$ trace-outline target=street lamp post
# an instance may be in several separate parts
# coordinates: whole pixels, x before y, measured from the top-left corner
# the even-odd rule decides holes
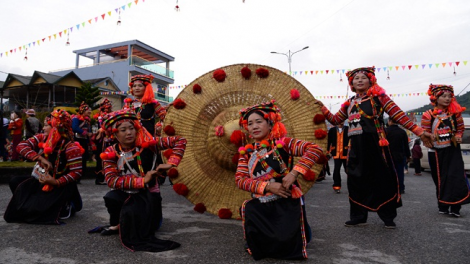
[[[309,46],[307,46],[302,49],[294,52],[291,52],[289,49],[288,53],[281,53],[273,51],[271,53],[275,54],[279,54],[287,56],[289,65],[289,74],[291,74],[291,67],[292,57],[294,54],[309,48]]]

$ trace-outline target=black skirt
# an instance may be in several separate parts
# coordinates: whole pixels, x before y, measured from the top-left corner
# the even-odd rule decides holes
[[[23,222],[35,224],[61,224],[59,217],[61,210],[65,207],[68,202],[74,202],[74,207],[76,212],[80,211],[82,207],[81,198],[76,183],[70,183],[59,188],[55,186],[50,192],[46,192],[42,191],[43,186],[37,179],[30,177],[19,184],[15,190],[12,198],[5,211],[4,218],[6,222]]]
[[[454,204],[465,204],[470,203],[470,193],[468,180],[464,169],[464,165],[460,145],[459,143],[456,148],[452,143],[451,146],[440,149],[436,149],[435,153],[437,162],[438,192],[438,201],[442,203],[451,205]]]
[[[306,244],[306,227],[308,226],[301,203],[301,199],[283,198],[271,202],[262,203],[257,199],[245,201],[242,207],[242,214],[245,237],[249,252],[255,260],[266,258],[289,259],[307,259]]]
[[[386,147],[380,147],[378,143],[379,139],[377,133],[365,133],[350,137],[350,146],[348,154],[348,158],[346,168],[349,197],[351,201],[371,211],[376,211],[385,204],[390,203],[397,207],[401,207],[401,201],[399,193],[398,177],[396,173],[388,146]]]

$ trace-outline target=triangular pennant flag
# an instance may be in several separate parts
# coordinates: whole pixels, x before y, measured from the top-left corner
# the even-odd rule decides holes
[[[44,42],[46,38],[43,38],[42,41]]]
[[[136,0],[134,1],[137,6],[138,1],[139,0]]]
[[[425,67],[425,64],[422,64],[422,69],[426,68]]]
[[[380,72],[380,69],[382,68],[377,68],[378,72]]]
[[[329,70],[326,70],[326,74],[328,74]]]
[[[463,61],[463,62],[466,67],[467,62],[468,61]]]
[[[70,32],[74,31],[73,30],[73,27],[70,27]]]
[[[35,42],[31,42],[33,43],[33,48],[35,46]],[[11,50],[10,53],[12,53]]]
[[[429,64],[429,68],[433,67],[432,66],[432,64]]]
[[[31,43],[28,43],[28,47],[32,46],[31,45]]]
[[[110,11],[108,11],[108,15],[111,16],[112,12]]]
[[[442,63],[443,67],[445,67],[446,63]]]
[[[101,16],[104,21],[106,14],[102,14]]]
[[[59,32],[59,36],[61,37],[62,36],[62,32]]]
[[[336,73],[339,73],[339,70],[336,70]]]
[[[6,53],[6,56],[8,56],[8,52],[4,52]]]
[[[86,26],[85,25],[85,22],[82,22],[82,27]],[[91,22],[90,21],[90,23],[91,23]]]
[[[0,53],[0,57],[2,57],[3,53]]]
[[[319,70],[315,71],[315,74],[319,73],[318,72],[318,71]]]
[[[389,66],[389,67],[390,72],[393,68],[392,66]]]
[[[129,9],[131,6],[132,2],[129,2],[128,5]]]
[[[408,65],[409,70],[411,70],[412,66],[413,65]]]
[[[38,45],[40,45],[40,40],[37,40]],[[15,51],[16,53],[16,48]]]
[[[116,13],[118,13],[119,8],[115,8]],[[170,87],[170,89],[171,89],[171,88]]]
[[[99,17],[95,17],[95,22],[97,22],[98,18]]]
[[[439,64],[440,63],[435,63],[436,68],[438,68]]]
[[[457,64],[455,65],[459,66],[460,62],[458,61],[454,63]]]
[[[21,51],[21,47],[19,47],[19,51]]]
[[[305,71],[305,75],[308,75],[308,71]]]
[[[323,74],[323,70],[319,71],[322,73],[320,74]]]
[[[89,19],[88,21],[91,25],[92,20],[93,19]]]
[[[402,68],[404,70],[406,66],[403,65]]]
[[[124,5],[120,7],[124,10],[122,11],[125,11],[125,5]]]
[[[311,73],[311,75],[313,75],[314,71],[310,71]]]
[[[63,34],[67,34],[67,30],[62,31],[65,33]]]
[[[395,66],[395,67],[398,72],[399,67],[400,66]]]
[[[452,66],[452,62],[450,62],[448,63],[450,67]]]
[[[418,69],[419,65],[415,65],[415,68]]]
[[[332,73],[330,74],[334,74],[334,70],[329,71]]]
[[[56,34],[52,35],[54,36],[54,39],[56,39]]]
[[[386,71],[387,67],[383,67],[383,71]]]
[[[342,73],[344,74],[345,73],[345,69],[342,69]]]
[[[51,39],[51,36],[48,36],[50,42]]]

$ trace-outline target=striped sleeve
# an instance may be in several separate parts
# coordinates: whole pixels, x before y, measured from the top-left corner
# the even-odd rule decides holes
[[[103,159],[103,165],[105,177],[108,187],[115,189],[125,190],[130,189],[141,189],[145,187],[144,178],[136,176],[132,174],[120,175],[117,167],[118,156],[116,154],[113,158],[109,158]],[[114,147],[110,145],[104,152],[112,153],[112,152],[116,153]]]
[[[46,137],[44,134],[38,134],[30,138],[20,142],[17,146],[17,152],[23,157],[29,160],[36,161],[39,157],[38,153],[39,151],[39,143],[44,141]]]
[[[455,114],[457,124],[456,129],[457,130],[455,135],[458,137],[462,137],[465,129],[464,122],[461,113],[456,113],[458,114]]]
[[[263,194],[268,182],[259,180],[255,180],[250,177],[248,169],[248,155],[241,155],[238,163],[237,170],[235,176],[235,182],[238,188],[252,193],[259,194]]]
[[[389,115],[389,117],[397,123],[401,125],[415,134],[415,135],[420,136],[424,133],[423,129],[411,121],[408,117],[394,102],[388,95],[384,94],[384,95],[378,97],[380,101],[383,106],[384,111]]]
[[[158,137],[156,138],[157,142],[157,145],[160,150],[168,149],[172,149],[173,151],[167,163],[175,166],[179,166],[178,165],[183,157],[185,150],[187,141],[185,138],[178,136],[175,136],[171,137]]]
[[[154,106],[155,112],[159,117],[160,121],[162,121],[164,120],[166,115],[166,111],[164,107],[162,107],[160,103],[159,104],[158,100],[154,100]]]
[[[284,138],[283,140],[285,144],[285,148],[290,155],[301,157],[297,164],[296,163],[293,169],[301,174],[305,175],[308,170],[315,164],[316,164],[318,160],[323,153],[323,150],[317,145],[313,143],[306,141],[290,138]]]
[[[68,173],[64,175],[57,179],[59,184],[59,186],[63,186],[71,182],[76,182],[81,178],[82,174],[82,155],[80,149],[77,145],[73,143],[69,143],[66,148],[65,153],[67,161],[66,168],[68,168]],[[56,169],[58,168],[53,168]]]
[[[322,106],[321,109],[321,110],[325,117],[332,125],[336,125],[340,124],[345,120],[346,120],[348,116],[347,112],[347,108],[346,104],[342,104],[342,105],[339,111],[334,115],[330,112],[326,106]]]
[[[432,133],[431,115],[430,111],[427,111],[423,113],[421,121],[421,126],[424,130],[425,131],[429,133]]]

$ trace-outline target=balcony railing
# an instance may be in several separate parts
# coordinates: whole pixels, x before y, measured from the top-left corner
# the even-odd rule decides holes
[[[174,79],[174,71],[171,70],[167,68],[161,66],[150,61],[148,61],[138,56],[134,55],[131,59],[131,65],[137,66],[145,69],[154,73],[168,77]]]

